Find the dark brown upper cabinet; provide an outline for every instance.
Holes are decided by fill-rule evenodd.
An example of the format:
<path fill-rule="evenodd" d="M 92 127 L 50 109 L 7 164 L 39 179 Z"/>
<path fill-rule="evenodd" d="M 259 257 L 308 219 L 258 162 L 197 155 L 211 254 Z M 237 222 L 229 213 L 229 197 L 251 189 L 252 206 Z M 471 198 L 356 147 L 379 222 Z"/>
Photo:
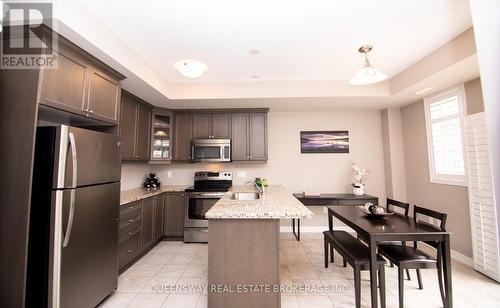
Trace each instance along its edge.
<path fill-rule="evenodd" d="M 92 120 L 96 120 L 108 125 L 117 125 L 120 112 L 120 98 L 121 90 L 120 81 L 124 76 L 115 71 L 62 37 L 59 39 L 57 68 L 41 68 L 40 104 L 81 116 Z"/>
<path fill-rule="evenodd" d="M 249 160 L 267 160 L 268 156 L 267 155 L 267 114 L 259 113 L 255 114 L 249 114 Z"/>
<path fill-rule="evenodd" d="M 249 159 L 248 142 L 249 114 L 233 114 L 232 117 L 232 161 L 244 161 Z"/>
<path fill-rule="evenodd" d="M 176 115 L 174 121 L 175 125 L 174 130 L 174 134 L 173 161 L 189 161 L 191 158 L 191 150 L 192 128 L 192 121 L 193 115 L 181 113 Z"/>
<path fill-rule="evenodd" d="M 232 160 L 237 161 L 267 161 L 267 117 L 268 109 L 217 109 L 195 110 L 178 110 L 174 111 L 175 117 L 174 123 L 173 146 L 173 161 L 180 162 L 191 161 L 191 151 L 192 139 L 201 139 L 205 138 L 222 139 L 231 139 L 232 147 Z"/>
<path fill-rule="evenodd" d="M 90 82 L 89 80 L 87 111 L 91 117 L 104 121 L 112 123 L 118 123 L 121 87 L 119 82 L 106 74 L 93 68 L 90 72 Z"/>
<path fill-rule="evenodd" d="M 263 161 L 267 160 L 267 113 L 247 113 L 243 114 L 232 114 L 232 161 Z"/>
<path fill-rule="evenodd" d="M 192 118 L 193 124 L 193 139 L 207 138 L 222 139 L 229 139 L 231 136 L 231 114 L 217 114 L 203 113 L 201 114 L 193 114 Z"/>
<path fill-rule="evenodd" d="M 212 113 L 211 134 L 212 138 L 219 139 L 230 139 L 231 137 L 231 114 L 222 114 L 214 113 L 213 115 Z"/>
<path fill-rule="evenodd" d="M 86 83 L 88 72 L 89 64 L 62 48 L 59 49 L 58 69 L 47 69 L 43 71 L 41 94 L 41 104 L 68 111 L 76 114 L 85 115 L 84 109 L 86 108 L 87 102 L 85 101 Z"/>
<path fill-rule="evenodd" d="M 193 114 L 192 117 L 192 129 L 193 133 L 192 135 L 192 139 L 209 138 L 211 138 L 211 121 L 212 115 L 208 113 L 204 114 Z"/>
<path fill-rule="evenodd" d="M 154 108 L 152 113 L 151 132 L 151 150 L 150 157 L 151 163 L 159 163 L 170 162 L 172 158 L 172 137 L 173 117 L 172 113 L 168 110 L 160 108 Z"/>
<path fill-rule="evenodd" d="M 134 160 L 145 161 L 149 160 L 150 147 L 151 115 L 151 106 L 140 99 L 125 91 L 122 92 L 122 107 L 120 123 L 120 135 L 122 139 L 122 160 Z"/>

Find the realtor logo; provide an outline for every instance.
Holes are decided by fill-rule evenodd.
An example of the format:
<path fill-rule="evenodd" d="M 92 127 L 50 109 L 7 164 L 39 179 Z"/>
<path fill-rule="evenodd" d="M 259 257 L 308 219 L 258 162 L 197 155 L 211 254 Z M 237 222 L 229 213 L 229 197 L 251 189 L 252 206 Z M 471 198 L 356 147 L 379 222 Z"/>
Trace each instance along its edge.
<path fill-rule="evenodd" d="M 49 31 L 43 31 L 43 29 L 52 28 L 52 3 L 3 2 L 2 9 L 2 18 L 0 56 L 1 56 L 0 69 L 36 69 L 42 67 L 50 69 L 57 68 L 57 60 L 56 51 L 57 45 L 55 32 Z"/>

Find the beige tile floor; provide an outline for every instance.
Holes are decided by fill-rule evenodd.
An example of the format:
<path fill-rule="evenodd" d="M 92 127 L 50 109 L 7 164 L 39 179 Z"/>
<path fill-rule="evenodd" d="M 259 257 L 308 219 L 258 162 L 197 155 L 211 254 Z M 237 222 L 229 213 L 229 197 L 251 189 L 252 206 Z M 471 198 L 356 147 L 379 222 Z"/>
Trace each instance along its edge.
<path fill-rule="evenodd" d="M 119 277 L 118 288 L 100 307 L 183 308 L 195 308 L 208 306 L 205 287 L 207 283 L 207 244 L 185 244 L 181 242 L 169 242 L 163 241 Z M 354 294 L 352 269 L 341 267 L 340 256 L 336 255 L 336 263 L 325 269 L 323 263 L 323 249 L 322 234 L 303 233 L 300 243 L 295 240 L 292 234 L 282 234 L 281 245 L 281 281 L 288 288 L 282 295 L 282 308 L 291 308 L 354 307 Z M 453 262 L 453 293 L 455 307 L 500 307 L 500 284 L 457 262 Z M 435 270 L 423 270 L 424 290 L 418 290 L 414 271 L 411 281 L 405 281 L 405 307 L 423 307 L 427 308 L 442 307 Z M 397 273 L 395 269 L 386 266 L 386 281 L 387 307 L 398 307 L 397 282 Z M 370 299 L 368 273 L 362 272 L 362 307 L 369 307 Z"/>

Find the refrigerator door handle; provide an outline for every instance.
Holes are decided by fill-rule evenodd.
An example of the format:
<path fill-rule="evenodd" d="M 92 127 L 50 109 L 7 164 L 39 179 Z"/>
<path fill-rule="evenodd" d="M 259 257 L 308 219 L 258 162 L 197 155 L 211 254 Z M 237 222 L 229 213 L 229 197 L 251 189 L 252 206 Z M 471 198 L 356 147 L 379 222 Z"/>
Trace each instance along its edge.
<path fill-rule="evenodd" d="M 70 208 L 67 227 L 66 226 L 66 231 L 64 236 L 63 247 L 67 247 L 70 238 L 72 226 L 74 218 L 75 198 L 76 189 L 77 183 L 77 159 L 76 144 L 74 134 L 70 132 L 69 135 L 69 141 L 71 150 L 72 162 L 72 186 L 73 188 L 70 193 Z"/>

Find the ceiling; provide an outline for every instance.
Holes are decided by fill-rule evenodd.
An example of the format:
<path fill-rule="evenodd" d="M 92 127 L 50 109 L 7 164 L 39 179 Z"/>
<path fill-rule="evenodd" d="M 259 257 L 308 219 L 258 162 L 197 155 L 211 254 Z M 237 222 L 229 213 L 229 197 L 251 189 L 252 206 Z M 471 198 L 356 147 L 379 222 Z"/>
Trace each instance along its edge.
<path fill-rule="evenodd" d="M 471 19 L 467 0 L 379 0 L 375 1 L 359 0 L 297 0 L 279 1 L 260 0 L 246 1 L 222 0 L 175 0 L 165 1 L 81 0 L 107 27 L 134 49 L 169 82 L 176 83 L 194 82 L 198 83 L 251 81 L 320 80 L 347 80 L 363 65 L 363 58 L 356 50 L 363 44 L 375 45 L 370 57 L 375 67 L 392 77 L 470 27 Z M 195 80 L 184 77 L 173 68 L 174 62 L 187 58 L 203 61 L 208 67 L 208 73 Z M 258 55 L 250 55 L 248 50 L 255 47 L 262 52 Z"/>
<path fill-rule="evenodd" d="M 380 109 L 407 104 L 423 97 L 412 93 L 426 87 L 432 87 L 436 91 L 478 77 L 479 72 L 475 42 L 467 0 L 291 0 L 245 1 L 213 0 L 209 1 L 181 0 L 158 1 L 150 0 L 135 1 L 125 0 L 54 0 L 54 29 L 127 77 L 122 82 L 122 88 L 154 105 L 169 108 L 233 108 L 264 107 L 282 111 L 356 109 Z M 363 44 L 375 45 L 369 57 L 375 67 L 389 76 L 388 81 L 366 86 L 349 86 L 348 81 L 363 64 L 363 57 L 356 50 Z M 203 61 L 208 67 L 208 73 L 199 78 L 189 79 L 174 70 L 173 65 L 176 61 L 188 58 Z M 251 47 L 261 50 L 259 55 L 248 54 Z"/>

